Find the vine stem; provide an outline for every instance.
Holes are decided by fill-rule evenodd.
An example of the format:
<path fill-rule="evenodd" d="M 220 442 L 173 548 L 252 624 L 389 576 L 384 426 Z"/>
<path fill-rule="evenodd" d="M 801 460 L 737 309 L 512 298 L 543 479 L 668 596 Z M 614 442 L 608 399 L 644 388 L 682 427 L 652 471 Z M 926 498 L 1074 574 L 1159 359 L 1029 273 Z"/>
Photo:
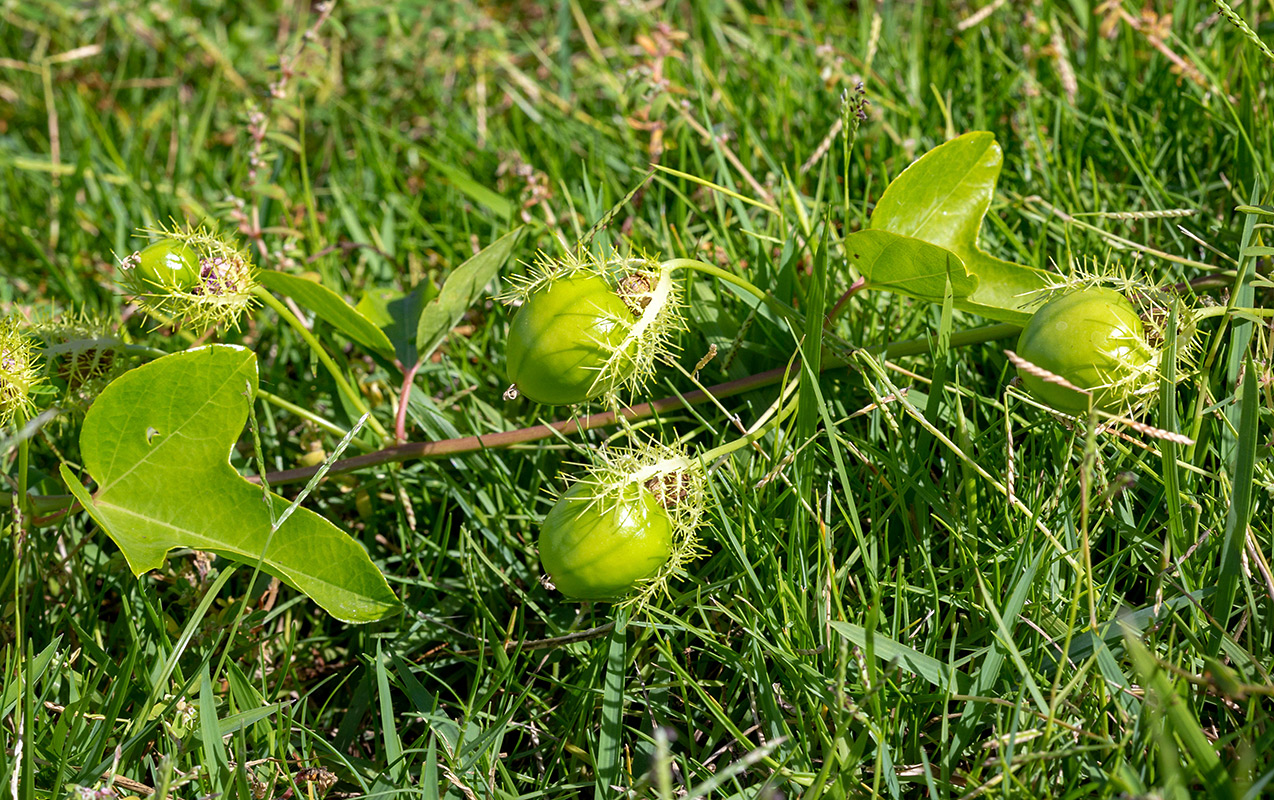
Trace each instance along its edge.
<path fill-rule="evenodd" d="M 370 412 L 363 400 L 347 381 L 342 372 L 322 345 L 312 333 L 287 306 L 262 287 L 255 287 L 252 294 L 272 308 L 300 334 L 308 346 L 313 350 L 332 376 L 341 392 L 360 414 L 368 414 L 368 424 L 378 436 L 385 440 L 389 438 L 388 432 Z"/>
<path fill-rule="evenodd" d="M 708 402 L 713 398 L 722 399 L 780 383 L 785 377 L 797 373 L 800 364 L 794 363 L 706 388 L 626 408 L 497 433 L 425 442 L 408 443 L 334 462 L 324 476 L 344 474 L 375 466 L 412 460 L 442 457 L 513 446 L 565 435 L 581 434 L 587 431 L 616 424 L 621 418 L 629 422 Z M 961 347 L 1013 337 L 1020 333 L 1021 327 L 1006 322 L 951 334 L 950 347 Z M 32 521 L 35 527 L 50 524 L 74 507 L 74 498 L 69 495 L 32 497 L 34 507 L 53 512 Z M 889 359 L 918 355 L 927 351 L 931 345 L 928 339 L 912 339 L 864 349 Z M 278 471 L 266 474 L 266 479 L 271 486 L 307 481 L 319 471 L 319 466 Z M 831 356 L 823 361 L 823 371 L 847 366 L 850 361 L 839 356 Z M 749 443 L 746 436 L 723 446 L 744 446 Z M 246 476 L 250 482 L 260 483 L 260 476 Z M 6 500 L 0 495 L 0 506 Z"/>
<path fill-rule="evenodd" d="M 28 495 L 29 465 L 30 457 L 29 436 L 22 435 L 23 428 L 27 425 L 28 418 L 25 410 L 20 404 L 14 419 L 14 430 L 19 432 L 18 455 L 17 493 L 16 498 L 19 524 L 14 527 L 15 542 L 22 537 L 24 529 L 31 527 L 31 516 L 32 500 Z M 20 563 L 17 559 L 15 551 L 15 569 L 20 568 Z"/>
<path fill-rule="evenodd" d="M 404 377 L 395 422 L 396 444 L 402 444 L 407 441 L 406 432 L 406 418 L 409 399 L 414 383 L 414 378 L 421 364 L 418 360 L 417 363 L 404 371 Z"/>
<path fill-rule="evenodd" d="M 776 404 L 781 406 L 769 420 L 764 418 L 745 433 L 731 441 L 696 455 L 687 455 L 661 460 L 640 469 L 628 478 L 628 482 L 643 484 L 650 479 L 687 469 L 696 462 L 706 464 L 723 458 L 761 439 L 796 411 L 799 402 L 787 399 L 799 384 L 799 378 L 786 386 Z"/>
<path fill-rule="evenodd" d="M 1274 309 L 1243 307 L 1215 306 L 1195 311 L 1193 317 L 1197 320 L 1226 315 L 1232 312 L 1242 312 L 1249 315 L 1260 317 L 1274 317 Z"/>
<path fill-rule="evenodd" d="M 275 394 L 257 387 L 257 397 L 279 408 L 311 422 L 317 426 L 337 437 L 342 438 L 348 434 L 347 430 L 324 418 Z M 363 450 L 370 451 L 374 446 L 355 438 L 353 444 Z"/>
<path fill-rule="evenodd" d="M 708 402 L 713 397 L 721 399 L 779 383 L 796 369 L 794 365 L 777 368 L 700 390 L 620 409 L 504 432 L 436 441 L 409 443 L 334 462 L 327 475 L 347 473 L 374 466 L 417 459 L 448 456 L 533 442 L 561 435 L 572 435 L 615 424 L 622 418 L 630 422 L 658 414 Z M 1020 326 L 1002 323 L 956 333 L 951 336 L 951 347 L 965 346 L 1017 336 L 1021 330 Z M 931 347 L 928 339 L 912 339 L 868 349 L 889 359 L 923 354 Z M 318 467 L 307 467 L 269 473 L 266 477 L 272 486 L 308 480 L 318 471 Z M 823 371 L 846 366 L 849 360 L 832 355 L 823 362 Z"/>

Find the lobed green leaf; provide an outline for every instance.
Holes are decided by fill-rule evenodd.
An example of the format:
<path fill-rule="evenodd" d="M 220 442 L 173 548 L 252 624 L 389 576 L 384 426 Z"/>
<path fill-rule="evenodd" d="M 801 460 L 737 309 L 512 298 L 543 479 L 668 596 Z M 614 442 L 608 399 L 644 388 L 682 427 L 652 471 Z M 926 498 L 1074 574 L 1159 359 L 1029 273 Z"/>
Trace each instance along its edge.
<path fill-rule="evenodd" d="M 75 496 L 120 548 L 135 575 L 160 567 L 169 551 L 180 546 L 208 551 L 252 565 L 261 559 L 261 569 L 303 592 L 334 617 L 346 622 L 371 622 L 399 612 L 399 602 L 362 546 L 320 515 L 300 507 L 272 534 L 273 521 L 261 489 L 240 476 L 229 463 L 229 452 L 244 425 L 257 388 L 257 361 L 251 350 L 229 345 L 211 345 L 167 356 L 123 374 L 98 397 L 86 416 L 79 441 L 85 466 L 99 488 L 92 498 L 64 463 L 61 474 Z M 277 497 L 281 509 L 288 501 Z"/>
<path fill-rule="evenodd" d="M 977 240 L 982 221 L 988 212 L 1004 157 L 992 133 L 972 131 L 928 151 L 892 181 L 876 205 L 870 221 L 870 228 L 922 240 L 955 253 L 968 275 L 976 279 L 976 287 L 965 296 L 956 293 L 956 307 L 1004 322 L 1023 323 L 1030 317 L 1030 306 L 1040 299 L 1040 291 L 1049 284 L 1047 273 L 1031 267 L 995 258 L 980 250 Z"/>

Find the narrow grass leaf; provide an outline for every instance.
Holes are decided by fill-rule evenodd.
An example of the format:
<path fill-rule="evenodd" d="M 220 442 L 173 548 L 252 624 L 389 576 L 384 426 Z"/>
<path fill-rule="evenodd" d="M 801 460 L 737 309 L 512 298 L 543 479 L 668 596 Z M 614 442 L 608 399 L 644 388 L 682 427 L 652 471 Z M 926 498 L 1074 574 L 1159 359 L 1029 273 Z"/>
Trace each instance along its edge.
<path fill-rule="evenodd" d="M 1013 587 L 1003 608 L 1003 618 L 1015 622 L 1021 613 L 1032 584 L 1047 552 L 1042 550 L 1036 557 L 1024 563 L 1026 552 L 1008 573 L 1015 575 Z M 980 697 L 993 696 L 993 690 L 998 680 L 1008 649 L 1002 640 L 996 639 L 988 650 L 974 676 L 971 694 Z M 947 752 L 947 761 L 953 766 L 962 751 L 972 740 L 974 732 L 980 725 L 986 706 L 969 699 L 965 704 L 952 736 L 952 743 Z M 985 602 L 992 603 L 989 594 Z"/>
<path fill-rule="evenodd" d="M 1236 800 L 1238 793 L 1231 777 L 1182 696 L 1175 689 L 1138 636 L 1131 633 L 1125 637 L 1125 645 L 1139 675 L 1141 685 L 1147 688 L 1154 701 L 1146 707 L 1147 713 L 1159 715 L 1153 722 L 1161 725 L 1179 741 L 1191 758 L 1199 781 L 1207 788 L 1209 797 L 1219 800 Z"/>
<path fill-rule="evenodd" d="M 1257 370 L 1250 356 L 1245 363 L 1244 377 L 1239 400 L 1240 417 L 1237 432 L 1237 447 L 1232 472 L 1233 491 L 1227 512 L 1223 535 L 1219 575 L 1212 604 L 1212 616 L 1221 627 L 1213 641 L 1210 654 L 1215 656 L 1219 648 L 1240 582 L 1243 576 L 1241 562 L 1252 512 L 1254 481 L 1260 408 L 1257 381 Z"/>
<path fill-rule="evenodd" d="M 330 324 L 349 339 L 373 352 L 388 358 L 394 357 L 394 347 L 385 333 L 365 315 L 330 289 L 315 281 L 281 272 L 262 269 L 257 276 L 260 283 L 268 289 L 292 299 L 302 306 L 311 310 L 321 319 Z"/>
<path fill-rule="evenodd" d="M 602 719 L 596 757 L 597 781 L 597 797 L 604 797 L 613 795 L 612 786 L 616 785 L 619 777 L 621 742 L 623 719 L 623 699 L 626 665 L 625 655 L 627 635 L 626 612 L 619 610 L 615 626 L 609 639 L 602 699 Z"/>
<path fill-rule="evenodd" d="M 385 751 L 385 758 L 391 776 L 395 784 L 402 785 L 402 774 L 404 767 L 402 760 L 402 747 L 397 727 L 397 717 L 394 710 L 381 642 L 378 639 L 374 668 L 378 695 L 381 729 Z"/>
<path fill-rule="evenodd" d="M 973 681 L 968 675 L 892 639 L 876 633 L 872 637 L 875 657 L 885 663 L 895 663 L 903 670 L 925 680 L 942 691 L 953 694 L 969 694 Z M 831 627 L 858 647 L 867 647 L 867 630 L 861 626 L 841 621 L 832 621 Z"/>

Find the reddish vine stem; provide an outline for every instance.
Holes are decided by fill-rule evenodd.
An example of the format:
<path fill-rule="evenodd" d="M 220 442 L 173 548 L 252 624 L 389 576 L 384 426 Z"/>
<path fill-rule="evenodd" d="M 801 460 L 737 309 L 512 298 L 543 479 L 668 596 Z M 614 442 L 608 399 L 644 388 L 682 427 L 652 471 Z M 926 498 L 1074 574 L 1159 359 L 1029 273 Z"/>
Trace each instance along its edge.
<path fill-rule="evenodd" d="M 332 465 L 327 474 L 340 474 L 382 464 L 468 453 L 488 449 L 494 449 L 546 439 L 558 434 L 570 435 L 616 424 L 620 414 L 629 421 L 644 419 L 655 414 L 700 404 L 709 401 L 709 392 L 720 398 L 775 384 L 791 371 L 784 367 L 756 374 L 709 388 L 708 392 L 696 390 L 688 393 L 621 409 L 618 413 L 609 411 L 503 432 L 427 442 L 413 442 L 338 461 Z M 272 486 L 306 480 L 318 472 L 319 467 L 305 467 L 270 473 L 266 477 Z M 259 483 L 259 476 L 248 476 L 249 480 Z"/>
<path fill-rule="evenodd" d="M 407 407 L 411 391 L 413 387 L 415 375 L 420 366 L 420 361 L 405 371 L 403 384 L 396 416 L 396 441 L 401 445 L 407 441 L 405 426 Z"/>
<path fill-rule="evenodd" d="M 505 447 L 542 440 L 557 435 L 571 435 L 615 424 L 620 413 L 629 421 L 639 420 L 661 413 L 704 403 L 714 397 L 721 399 L 779 383 L 787 376 L 796 373 L 797 365 L 773 369 L 699 390 L 621 409 L 619 413 L 609 411 L 504 432 L 436 441 L 408 443 L 335 462 L 327 471 L 327 475 L 342 474 L 373 466 L 417 459 L 442 457 Z M 952 334 L 951 346 L 955 347 L 987 342 L 1017 336 L 1022 329 L 1017 325 L 1003 323 Z M 32 520 L 35 526 L 50 524 L 78 506 L 69 495 L 32 498 L 53 512 Z M 929 339 L 923 338 L 893 343 L 872 349 L 888 359 L 921 354 L 930 349 Z M 319 471 L 319 466 L 270 472 L 266 476 L 271 487 L 308 480 Z M 848 361 L 840 356 L 824 359 L 823 371 L 846 366 Z M 260 476 L 246 476 L 249 481 L 260 484 Z M 66 502 L 65 508 L 55 510 L 59 502 Z"/>
<path fill-rule="evenodd" d="M 849 299 L 855 294 L 867 287 L 867 282 L 865 278 L 859 276 L 841 296 L 830 311 L 826 315 L 824 326 L 827 327 L 831 325 Z"/>
<path fill-rule="evenodd" d="M 504 447 L 547 439 L 557 435 L 571 435 L 615 424 L 621 414 L 628 421 L 640 420 L 661 413 L 704 403 L 714 397 L 721 399 L 779 383 L 786 376 L 792 374 L 796 367 L 785 366 L 695 391 L 613 411 L 603 412 L 504 432 L 427 442 L 408 443 L 335 462 L 327 471 L 327 475 L 347 473 L 368 467 L 417 459 L 442 457 Z M 954 334 L 951 338 L 952 347 L 1017 336 L 1022 328 L 1011 324 L 998 324 Z M 928 339 L 913 339 L 876 348 L 886 359 L 926 353 L 930 345 Z M 306 467 L 267 473 L 267 478 L 271 486 L 308 480 L 319 471 L 320 467 Z M 846 359 L 835 357 L 824 360 L 823 370 L 846 366 Z M 259 476 L 250 476 L 249 480 L 260 483 Z"/>

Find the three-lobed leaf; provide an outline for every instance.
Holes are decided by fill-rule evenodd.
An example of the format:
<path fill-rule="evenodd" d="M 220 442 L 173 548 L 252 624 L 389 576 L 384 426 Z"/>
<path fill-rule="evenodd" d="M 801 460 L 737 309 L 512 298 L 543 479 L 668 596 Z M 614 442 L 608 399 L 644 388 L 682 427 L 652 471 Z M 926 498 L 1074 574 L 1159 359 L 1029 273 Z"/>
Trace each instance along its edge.
<path fill-rule="evenodd" d="M 229 462 L 230 451 L 243 429 L 258 383 L 256 356 L 251 351 L 231 345 L 210 345 L 164 357 L 132 370 L 111 383 L 88 410 L 79 440 L 85 468 L 99 486 L 92 497 L 64 464 L 61 472 L 73 494 L 120 548 L 135 575 L 160 567 L 169 551 L 180 546 L 209 551 L 252 565 L 261 559 L 262 569 L 305 593 L 331 615 L 343 621 L 359 623 L 381 619 L 400 611 L 400 603 L 364 548 L 322 516 L 300 507 L 272 534 L 273 520 L 261 489 L 240 476 Z M 274 514 L 280 513 L 289 502 L 275 495 Z"/>
<path fill-rule="evenodd" d="M 992 319 L 1017 323 L 1026 322 L 1049 282 L 1048 274 L 1038 269 L 992 257 L 978 247 L 978 232 L 992 201 L 1003 159 L 1000 147 L 990 132 L 970 132 L 928 151 L 893 180 L 875 206 L 869 228 L 918 239 L 951 251 L 962 261 L 966 274 L 976 279 L 976 288 L 963 297 L 956 291 L 955 306 Z M 895 289 L 907 294 L 905 287 Z"/>
<path fill-rule="evenodd" d="M 943 303 L 948 280 L 956 302 L 966 298 L 978 288 L 978 279 L 967 274 L 961 259 L 951 251 L 919 239 L 874 229 L 867 229 L 855 233 L 846 238 L 845 244 L 849 258 L 870 286 L 937 303 Z"/>

